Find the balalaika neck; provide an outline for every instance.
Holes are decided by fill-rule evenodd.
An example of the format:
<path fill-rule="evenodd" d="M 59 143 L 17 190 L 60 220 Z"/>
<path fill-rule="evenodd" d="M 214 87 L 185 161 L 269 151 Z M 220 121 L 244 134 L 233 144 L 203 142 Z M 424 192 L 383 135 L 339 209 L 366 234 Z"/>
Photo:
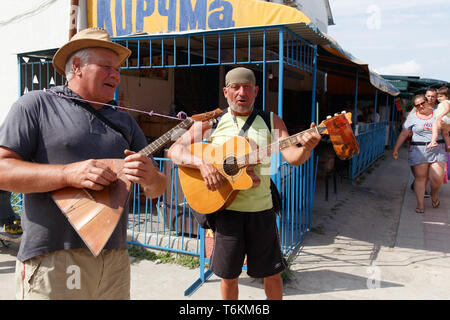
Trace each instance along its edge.
<path fill-rule="evenodd" d="M 319 126 L 311 128 L 288 137 L 277 141 L 271 144 L 253 151 L 249 152 L 249 153 L 238 158 L 237 161 L 239 167 L 244 167 L 250 164 L 254 164 L 261 163 L 264 158 L 269 156 L 293 145 L 299 144 L 299 143 L 297 138 L 307 133 L 317 132 L 321 134 L 326 131 L 326 127 Z"/>
<path fill-rule="evenodd" d="M 177 140 L 185 131 L 185 130 L 189 128 L 194 121 L 192 118 L 187 118 L 176 126 L 168 131 L 150 144 L 138 152 L 146 155 L 144 156 L 149 156 L 161 149 L 165 144 L 172 139 Z"/>

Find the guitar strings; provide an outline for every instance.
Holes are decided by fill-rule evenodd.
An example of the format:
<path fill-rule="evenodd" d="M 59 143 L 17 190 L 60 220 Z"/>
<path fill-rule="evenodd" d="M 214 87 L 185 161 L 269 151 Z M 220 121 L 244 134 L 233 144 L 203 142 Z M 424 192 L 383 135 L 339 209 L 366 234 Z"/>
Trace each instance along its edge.
<path fill-rule="evenodd" d="M 231 164 L 224 163 L 224 169 L 225 167 L 229 170 L 224 170 L 225 172 L 230 171 L 234 172 L 239 170 L 251 164 L 249 161 L 251 157 L 254 157 L 256 161 L 254 161 L 256 164 L 260 158 L 261 153 L 263 157 L 269 153 L 269 150 L 273 150 L 274 148 L 277 150 L 281 147 L 283 149 L 293 144 L 290 140 L 294 137 L 300 136 L 310 131 L 316 130 L 319 134 L 324 130 L 320 126 L 316 126 L 283 139 L 275 142 L 262 148 L 259 148 L 237 158 L 235 163 Z M 284 147 L 285 142 L 290 142 L 285 146 Z"/>
<path fill-rule="evenodd" d="M 139 152 L 144 154 L 144 155 L 148 156 L 153 153 L 166 144 L 164 141 L 168 136 L 171 136 L 171 138 L 178 138 L 184 132 L 180 129 L 184 129 L 191 125 L 194 120 L 191 118 L 187 118 L 179 124 L 168 131 L 161 136 L 150 144 L 140 151 Z M 178 132 L 178 135 L 174 135 L 175 132 Z M 153 145 L 157 145 L 154 148 Z"/>

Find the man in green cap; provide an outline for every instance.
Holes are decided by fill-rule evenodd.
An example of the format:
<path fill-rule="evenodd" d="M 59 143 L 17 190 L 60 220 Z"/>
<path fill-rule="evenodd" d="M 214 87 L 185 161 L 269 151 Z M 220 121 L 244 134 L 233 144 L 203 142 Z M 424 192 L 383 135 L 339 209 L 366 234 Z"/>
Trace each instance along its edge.
<path fill-rule="evenodd" d="M 231 204 L 217 214 L 214 228 L 215 242 L 211 260 L 210 269 L 221 278 L 221 292 L 223 300 L 238 299 L 238 280 L 246 255 L 247 259 L 247 274 L 252 277 L 264 279 L 264 289 L 268 299 L 282 299 L 283 287 L 280 273 L 287 265 L 281 250 L 276 223 L 276 213 L 272 210 L 273 206 L 270 187 L 270 160 L 251 166 L 246 170 L 255 173 L 253 187 L 239 192 Z M 223 92 L 229 107 L 216 124 L 196 123 L 169 148 L 169 156 L 177 165 L 199 169 L 208 190 L 218 190 L 226 180 L 213 165 L 204 159 L 193 155 L 188 148 L 189 144 L 206 140 L 215 144 L 222 145 L 233 136 L 242 135 L 241 130 L 249 117 L 253 119 L 245 135 L 257 144 L 259 148 L 270 144 L 273 139 L 282 139 L 290 136 L 282 119 L 270 112 L 270 129 L 266 124 L 261 112 L 254 108 L 254 103 L 258 93 L 258 88 L 253 71 L 239 66 L 229 71 L 226 75 Z M 282 154 L 288 163 L 296 166 L 305 162 L 320 140 L 320 134 L 316 132 L 310 134 L 306 133 L 297 139 L 301 147 L 294 145 L 283 150 Z"/>

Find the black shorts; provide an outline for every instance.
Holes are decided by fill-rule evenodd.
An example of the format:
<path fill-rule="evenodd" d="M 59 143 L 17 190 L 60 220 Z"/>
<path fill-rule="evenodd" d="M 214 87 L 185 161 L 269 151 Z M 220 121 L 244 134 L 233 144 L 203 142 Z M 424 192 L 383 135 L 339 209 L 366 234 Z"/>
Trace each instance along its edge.
<path fill-rule="evenodd" d="M 276 215 L 272 209 L 260 212 L 242 212 L 225 210 L 217 214 L 216 221 L 216 227 L 214 241 L 214 248 L 211 256 L 210 265 L 210 269 L 218 276 L 225 279 L 233 279 L 238 277 L 242 271 L 245 255 L 247 255 L 247 274 L 252 277 L 257 278 L 264 278 L 279 273 L 287 267 L 287 263 L 283 256 L 281 249 L 276 222 Z"/>

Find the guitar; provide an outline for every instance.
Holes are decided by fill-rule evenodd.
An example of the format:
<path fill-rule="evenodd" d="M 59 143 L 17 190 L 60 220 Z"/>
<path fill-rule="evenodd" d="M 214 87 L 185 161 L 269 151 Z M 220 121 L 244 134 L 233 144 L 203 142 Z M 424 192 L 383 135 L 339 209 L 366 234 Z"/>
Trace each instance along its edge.
<path fill-rule="evenodd" d="M 90 250 L 94 256 L 98 255 L 110 237 L 118 222 L 130 193 L 130 182 L 122 172 L 123 164 L 123 159 L 101 159 L 100 161 L 109 166 L 117 175 L 118 179 L 102 190 L 98 191 L 69 187 L 58 190 L 51 193 L 53 199 L 68 220 Z M 210 112 L 194 115 L 184 120 L 153 142 L 138 152 L 149 156 L 160 150 L 163 146 L 179 137 L 196 121 L 208 121 L 219 116 L 222 112 L 221 108 Z"/>
<path fill-rule="evenodd" d="M 341 159 L 348 159 L 359 152 L 359 148 L 350 126 L 351 120 L 351 113 L 343 113 L 332 117 L 330 116 L 319 125 L 273 143 L 262 148 L 252 149 L 248 139 L 240 136 L 232 137 L 222 145 L 217 145 L 209 143 L 192 143 L 188 148 L 191 153 L 208 161 L 225 177 L 225 182 L 222 187 L 214 191 L 208 190 L 198 169 L 180 166 L 178 168 L 179 181 L 187 201 L 193 210 L 205 214 L 216 212 L 226 208 L 235 198 L 240 190 L 250 189 L 259 178 L 255 179 L 254 174 L 247 172 L 247 167 L 251 164 L 261 163 L 262 159 L 293 145 L 298 143 L 297 137 L 316 130 L 320 134 L 329 134 L 336 152 Z"/>

